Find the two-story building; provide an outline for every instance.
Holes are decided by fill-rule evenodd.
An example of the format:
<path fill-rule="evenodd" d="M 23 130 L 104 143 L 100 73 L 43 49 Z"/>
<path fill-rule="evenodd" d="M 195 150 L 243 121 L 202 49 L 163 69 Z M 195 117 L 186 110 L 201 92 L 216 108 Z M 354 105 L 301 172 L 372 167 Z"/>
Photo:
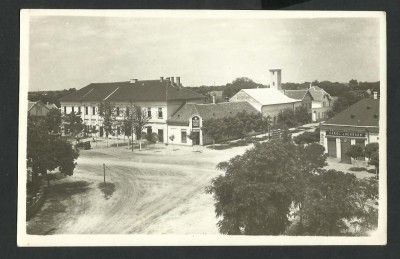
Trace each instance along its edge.
<path fill-rule="evenodd" d="M 334 101 L 333 97 L 328 93 L 324 90 L 316 86 L 311 86 L 307 89 L 295 90 L 283 90 L 284 94 L 289 97 L 294 99 L 299 100 L 303 103 L 303 105 L 307 107 L 311 116 L 311 120 L 314 122 L 324 120 L 328 118 L 328 113 L 332 108 Z"/>
<path fill-rule="evenodd" d="M 80 115 L 85 125 L 92 129 L 97 130 L 98 136 L 103 137 L 105 134 L 103 126 L 103 120 L 99 113 L 99 106 L 101 102 L 107 101 L 111 103 L 115 108 L 116 121 L 121 121 L 126 113 L 133 105 L 140 106 L 147 114 L 150 119 L 147 128 L 147 133 L 157 132 L 160 142 L 164 142 L 167 138 L 167 119 L 173 115 L 179 108 L 189 101 L 193 103 L 204 103 L 205 97 L 189 89 L 182 87 L 179 76 L 175 82 L 174 77 L 164 79 L 162 76 L 159 80 L 141 80 L 133 79 L 129 81 L 122 82 L 100 83 L 93 83 L 60 99 L 61 109 L 63 114 L 74 112 Z M 114 135 L 121 136 L 124 134 L 116 122 Z"/>

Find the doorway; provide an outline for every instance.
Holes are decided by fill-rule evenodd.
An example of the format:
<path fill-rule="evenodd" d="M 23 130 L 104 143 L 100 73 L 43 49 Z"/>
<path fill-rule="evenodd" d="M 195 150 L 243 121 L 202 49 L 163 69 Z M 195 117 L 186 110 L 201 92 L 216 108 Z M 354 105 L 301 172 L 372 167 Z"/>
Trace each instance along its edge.
<path fill-rule="evenodd" d="M 164 133 L 163 129 L 158 129 L 158 141 L 162 143 L 164 142 L 164 134 L 163 131 Z"/>
<path fill-rule="evenodd" d="M 193 140 L 193 145 L 200 145 L 200 132 L 196 131 L 193 132 L 193 137 L 192 142 Z"/>
<path fill-rule="evenodd" d="M 327 139 L 328 145 L 328 157 L 332 157 L 335 158 L 337 157 L 336 144 L 336 138 L 329 138 Z"/>
<path fill-rule="evenodd" d="M 100 127 L 100 137 L 103 137 L 104 132 L 103 131 L 103 127 Z"/>
<path fill-rule="evenodd" d="M 351 143 L 350 139 L 343 138 L 342 140 L 341 138 L 341 161 L 342 163 L 346 163 L 351 164 L 351 157 L 350 157 L 345 154 L 351 145 Z"/>

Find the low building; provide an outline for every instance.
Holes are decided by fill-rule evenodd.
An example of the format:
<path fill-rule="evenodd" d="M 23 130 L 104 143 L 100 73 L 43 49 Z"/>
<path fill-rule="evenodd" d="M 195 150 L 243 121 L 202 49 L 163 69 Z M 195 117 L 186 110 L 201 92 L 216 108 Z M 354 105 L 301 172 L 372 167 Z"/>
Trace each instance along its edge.
<path fill-rule="evenodd" d="M 351 163 L 351 158 L 345 155 L 346 152 L 351 145 L 359 145 L 364 148 L 368 143 L 379 142 L 379 99 L 362 99 L 325 122 L 320 124 L 320 143 L 325 147 L 325 151 L 329 157 L 337 158 L 344 163 Z"/>
<path fill-rule="evenodd" d="M 34 102 L 30 102 L 29 100 L 28 105 L 28 114 L 31 116 L 39 117 L 43 117 L 47 115 L 48 111 L 49 113 L 51 109 L 59 109 L 53 104 L 48 104 L 50 103 L 45 104 L 40 101 Z"/>
<path fill-rule="evenodd" d="M 329 93 L 322 89 L 317 86 L 311 86 L 308 90 L 310 93 L 313 99 L 312 104 L 312 121 L 314 122 L 324 120 L 328 118 L 328 113 L 332 108 L 334 101 L 334 100 L 330 95 Z"/>
<path fill-rule="evenodd" d="M 302 105 L 301 101 L 290 98 L 285 95 L 280 91 L 274 88 L 258 88 L 256 89 L 244 89 L 240 90 L 237 94 L 230 98 L 230 102 L 242 102 L 246 101 L 252 105 L 257 111 L 261 112 L 263 116 L 270 116 L 273 124 L 275 125 L 277 121 L 278 114 L 283 110 L 288 109 L 293 109 L 293 110 Z"/>
<path fill-rule="evenodd" d="M 222 103 L 201 104 L 191 103 L 187 103 L 180 108 L 173 116 L 167 120 L 168 126 L 168 138 L 173 135 L 175 140 L 171 141 L 169 138 L 168 142 L 172 144 L 189 145 L 204 145 L 211 144 L 212 140 L 203 134 L 201 129 L 205 120 L 213 118 L 217 119 L 232 116 L 234 116 L 240 112 L 245 111 L 248 113 L 260 113 L 254 107 L 247 102 L 226 102 Z M 188 136 L 192 133 L 193 138 L 189 140 Z"/>
<path fill-rule="evenodd" d="M 122 82 L 100 83 L 93 83 L 60 99 L 61 109 L 63 114 L 74 112 L 80 114 L 83 121 L 90 129 L 96 129 L 98 136 L 103 137 L 105 133 L 103 126 L 103 120 L 99 113 L 99 106 L 101 102 L 107 101 L 113 104 L 116 109 L 116 122 L 114 136 L 124 135 L 118 122 L 122 121 L 127 111 L 134 105 L 142 107 L 150 119 L 145 133 L 157 133 L 160 142 L 164 142 L 167 137 L 167 119 L 187 102 L 198 103 L 203 103 L 206 97 L 182 86 L 180 80 L 179 76 L 175 82 L 174 77 L 169 77 L 165 79 L 162 77 L 158 80 L 141 80 L 133 79 L 129 81 Z"/>

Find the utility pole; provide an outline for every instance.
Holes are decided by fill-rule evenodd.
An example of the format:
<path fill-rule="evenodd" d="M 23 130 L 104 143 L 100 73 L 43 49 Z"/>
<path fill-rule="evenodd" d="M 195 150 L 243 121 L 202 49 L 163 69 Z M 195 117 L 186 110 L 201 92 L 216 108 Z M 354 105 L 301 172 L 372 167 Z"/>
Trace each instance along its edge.
<path fill-rule="evenodd" d="M 106 183 L 106 174 L 105 163 L 103 163 L 103 167 L 104 181 L 104 186 Z"/>

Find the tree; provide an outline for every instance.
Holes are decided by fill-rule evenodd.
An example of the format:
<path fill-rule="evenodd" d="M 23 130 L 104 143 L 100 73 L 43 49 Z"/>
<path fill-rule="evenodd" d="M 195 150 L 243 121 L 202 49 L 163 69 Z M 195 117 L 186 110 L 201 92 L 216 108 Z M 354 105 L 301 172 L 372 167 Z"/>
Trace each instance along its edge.
<path fill-rule="evenodd" d="M 297 147 L 290 143 L 282 143 L 275 141 L 271 141 L 260 144 L 256 144 L 255 147 L 248 150 L 241 156 L 236 156 L 228 161 L 218 164 L 218 169 L 225 171 L 225 175 L 221 175 L 213 179 L 211 186 L 207 187 L 206 192 L 214 194 L 216 215 L 222 219 L 217 223 L 219 230 L 222 234 L 275 235 L 283 233 L 289 224 L 290 207 L 296 195 L 293 191 L 295 182 L 293 180 L 297 171 L 296 166 L 297 161 L 294 151 Z"/>
<path fill-rule="evenodd" d="M 76 112 L 72 112 L 69 114 L 65 114 L 63 117 L 63 121 L 65 132 L 66 134 L 70 134 L 71 136 L 75 137 L 77 142 L 79 142 L 79 138 L 76 136 L 81 133 L 84 127 L 81 117 L 77 114 L 74 113 Z"/>
<path fill-rule="evenodd" d="M 315 128 L 317 129 L 313 132 L 310 132 L 306 131 L 294 137 L 293 139 L 296 144 L 308 144 L 321 141 L 320 140 L 320 132 L 319 128 Z"/>
<path fill-rule="evenodd" d="M 45 123 L 47 131 L 50 133 L 54 134 L 58 134 L 61 133 L 61 128 L 62 120 L 61 111 L 58 109 L 50 109 L 50 111 L 46 114 L 44 123 Z"/>
<path fill-rule="evenodd" d="M 52 171 L 58 167 L 61 173 L 72 176 L 75 165 L 75 161 L 79 155 L 78 151 L 69 143 L 54 136 L 48 133 L 46 126 L 41 120 L 34 119 L 29 116 L 28 121 L 27 148 L 27 165 L 32 168 L 34 185 L 37 181 L 38 175 L 46 176 L 49 184 L 49 178 L 46 171 Z"/>
<path fill-rule="evenodd" d="M 277 119 L 277 123 L 279 127 L 283 127 L 292 128 L 298 126 L 298 122 L 296 118 L 295 114 L 293 110 L 289 108 L 290 109 L 281 110 L 278 115 Z"/>
<path fill-rule="evenodd" d="M 294 112 L 294 116 L 296 120 L 298 125 L 303 125 L 309 123 L 311 120 L 311 116 L 308 112 L 308 110 L 306 106 L 300 106 L 296 108 Z"/>
<path fill-rule="evenodd" d="M 370 143 L 365 146 L 365 156 L 369 159 L 371 159 L 372 155 L 379 150 L 379 143 L 375 142 L 374 143 Z"/>
<path fill-rule="evenodd" d="M 150 117 L 148 117 L 147 113 L 143 111 L 142 107 L 135 105 L 133 105 L 131 111 L 132 109 L 132 125 L 132 129 L 134 132 L 136 136 L 139 141 L 139 147 L 140 151 L 142 149 L 141 142 L 142 138 L 141 136 L 142 132 L 150 119 Z"/>
<path fill-rule="evenodd" d="M 334 170 L 319 170 L 318 174 L 312 175 L 309 179 L 305 193 L 305 197 L 302 203 L 302 221 L 297 224 L 297 228 L 293 234 L 304 235 L 321 235 L 325 236 L 349 234 L 349 222 L 363 228 L 363 232 L 376 226 L 377 222 L 377 214 L 370 201 L 376 201 L 378 192 L 377 184 L 369 180 L 359 180 L 355 175 Z"/>
<path fill-rule="evenodd" d="M 175 135 L 170 135 L 169 138 L 171 141 L 171 145 L 173 146 L 173 144 L 174 138 L 175 140 Z M 173 151 L 174 151 L 174 147 L 173 147 Z"/>
<path fill-rule="evenodd" d="M 113 127 L 116 120 L 115 109 L 115 105 L 111 103 L 108 101 L 104 101 L 99 104 L 99 114 L 103 119 L 102 125 L 106 134 L 107 148 L 108 146 L 108 137 L 110 133 L 111 135 L 113 131 Z"/>
<path fill-rule="evenodd" d="M 345 153 L 348 157 L 349 156 L 355 160 L 355 163 L 358 168 L 358 166 L 357 159 L 364 156 L 364 152 L 362 147 L 359 145 L 351 145 Z"/>
<path fill-rule="evenodd" d="M 222 137 L 224 133 L 224 124 L 220 122 L 222 121 L 220 119 L 216 119 L 213 118 L 206 120 L 203 122 L 202 131 L 206 136 L 210 137 L 213 141 L 213 147 L 215 150 L 215 142 L 220 140 Z"/>

